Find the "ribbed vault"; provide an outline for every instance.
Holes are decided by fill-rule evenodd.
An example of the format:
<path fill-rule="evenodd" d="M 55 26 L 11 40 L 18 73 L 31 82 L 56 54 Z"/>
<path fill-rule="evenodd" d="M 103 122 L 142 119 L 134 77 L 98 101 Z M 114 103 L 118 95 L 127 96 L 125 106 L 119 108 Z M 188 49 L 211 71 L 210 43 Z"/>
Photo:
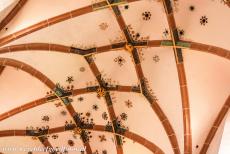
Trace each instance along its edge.
<path fill-rule="evenodd" d="M 111 153 L 124 154 L 128 151 L 135 152 L 125 146 L 125 139 L 133 140 L 132 146 L 138 144 L 147 149 L 151 153 L 161 154 L 166 153 L 184 154 L 201 153 L 212 153 L 209 148 L 212 141 L 216 143 L 215 135 L 222 135 L 217 132 L 229 109 L 229 89 L 226 88 L 230 81 L 226 80 L 213 86 L 220 86 L 227 91 L 217 95 L 220 96 L 214 105 L 218 105 L 214 113 L 210 113 L 211 120 L 202 128 L 206 133 L 205 140 L 193 133 L 194 103 L 190 94 L 192 85 L 191 78 L 191 73 L 188 69 L 188 56 L 200 54 L 209 62 L 209 57 L 215 57 L 221 67 L 229 69 L 230 50 L 214 45 L 183 38 L 177 23 L 178 16 L 176 7 L 181 2 L 168 0 L 157 1 L 133 0 L 111 0 L 90 2 L 82 7 L 39 20 L 39 22 L 31 24 L 18 30 L 17 28 L 13 29 L 14 25 L 26 11 L 26 5 L 33 6 L 31 1 L 25 0 L 19 0 L 12 10 L 5 17 L 0 23 L 0 77 L 7 78 L 6 72 L 11 72 L 6 68 L 15 68 L 20 76 L 20 71 L 28 73 L 33 78 L 41 82 L 49 91 L 43 96 L 28 102 L 16 102 L 14 107 L 9 108 L 6 112 L 0 112 L 0 121 L 2 125 L 15 118 L 23 114 L 30 116 L 29 112 L 45 105 L 58 107 L 62 106 L 62 112 L 68 115 L 69 120 L 63 121 L 63 125 L 50 125 L 44 126 L 42 122 L 39 127 L 34 128 L 32 124 L 19 129 L 12 128 L 4 129 L 0 128 L 0 139 L 19 137 L 29 137 L 40 142 L 43 147 L 53 149 L 58 146 L 54 140 L 61 134 L 68 133 L 80 140 L 79 145 L 86 147 L 86 154 Z M 84 47 L 63 42 L 51 42 L 44 42 L 41 38 L 50 31 L 54 34 L 59 29 L 59 25 L 64 25 L 68 30 L 68 21 L 73 23 L 79 19 L 86 18 L 95 14 L 95 17 L 102 15 L 104 11 L 109 11 L 113 20 L 112 30 L 119 31 L 120 41 L 100 42 L 101 46 L 96 45 Z M 153 52 L 158 49 L 163 50 L 173 51 L 174 59 L 169 65 L 174 65 L 177 71 L 169 75 L 177 74 L 176 81 L 178 85 L 175 89 L 179 102 L 173 102 L 176 106 L 180 106 L 180 110 L 174 111 L 162 105 L 163 101 L 155 93 L 159 88 L 154 86 L 148 71 L 150 66 L 143 65 L 143 61 Z M 166 25 L 167 38 L 146 38 L 138 39 L 140 34 L 134 32 L 130 26 L 130 19 L 133 18 L 123 11 L 129 11 L 129 7 L 138 8 L 149 4 L 154 5 L 160 12 L 164 18 L 162 23 Z M 107 121 L 105 125 L 102 119 L 99 124 L 94 121 L 102 115 L 90 115 L 98 110 L 98 104 L 86 104 L 90 109 L 85 113 L 76 105 L 88 98 L 96 101 L 100 100 L 104 110 L 101 118 Z M 134 103 L 129 99 L 142 100 L 143 106 L 151 109 L 151 115 L 144 111 L 140 113 L 130 113 Z M 137 98 L 129 98 L 125 103 L 127 107 L 126 112 L 120 113 L 121 107 L 117 106 L 116 96 L 124 97 L 120 93 L 134 96 Z M 66 83 L 62 76 L 65 69 L 74 70 L 78 66 L 80 71 L 88 74 L 67 76 Z M 132 116 L 137 115 L 146 119 L 151 118 L 143 127 L 139 118 L 134 121 L 128 121 L 128 112 Z M 152 17 L 149 11 L 141 13 L 144 21 L 139 24 L 143 24 Z M 168 116 L 168 112 L 179 112 L 181 119 L 174 119 Z M 63 140 L 68 139 L 68 146 L 74 146 L 74 141 L 66 136 Z M 108 65 L 112 64 L 106 61 L 115 56 L 114 61 L 118 66 Z M 156 64 L 160 61 L 159 56 L 154 54 L 153 60 Z M 120 73 L 124 63 L 128 63 L 126 70 Z M 43 118 L 51 118 L 47 109 Z M 107 24 L 102 22 L 101 29 L 109 28 Z M 92 142 L 92 138 L 99 138 L 100 142 L 96 143 Z M 110 147 L 103 147 L 103 142 L 109 142 Z M 230 72 L 223 69 L 223 74 L 228 76 Z M 180 126 L 175 125 L 175 120 L 180 121 Z M 225 7 L 228 7 L 229 3 L 224 1 Z M 57 154 L 56 150 L 48 153 Z M 74 81 L 77 76 L 81 76 L 78 80 Z M 107 135 L 113 138 L 110 142 Z M 89 30 L 97 26 L 89 26 Z M 130 77 L 124 76 L 125 71 Z M 96 136 L 97 132 L 104 134 Z M 203 72 L 198 72 L 201 77 Z M 91 98 L 91 94 L 97 97 Z M 0 102 L 2 106 L 6 102 Z M 177 130 L 182 127 L 183 131 Z M 130 58 L 131 64 L 127 62 Z M 60 29 L 60 33 L 65 31 Z M 87 86 L 82 86 L 85 82 Z M 163 141 L 158 141 L 160 137 Z M 102 150 L 97 147 L 107 149 Z M 221 102 L 224 98 L 225 102 Z M 146 130 L 154 130 L 154 132 Z"/>

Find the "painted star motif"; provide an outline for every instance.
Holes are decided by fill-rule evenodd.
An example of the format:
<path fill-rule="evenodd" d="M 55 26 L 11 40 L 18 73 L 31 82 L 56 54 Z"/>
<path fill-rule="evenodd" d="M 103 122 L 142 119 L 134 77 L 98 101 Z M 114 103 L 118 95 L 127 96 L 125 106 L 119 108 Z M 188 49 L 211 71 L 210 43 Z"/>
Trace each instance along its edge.
<path fill-rule="evenodd" d="M 128 101 L 125 101 L 125 105 L 129 108 L 132 108 L 133 106 L 132 102 L 130 100 L 126 100 Z"/>
<path fill-rule="evenodd" d="M 119 56 L 115 58 L 114 61 L 114 62 L 118 63 L 119 66 L 124 66 L 122 65 L 126 62 L 124 58 L 120 56 Z"/>
<path fill-rule="evenodd" d="M 157 55 L 156 54 L 153 58 L 153 61 L 155 61 L 155 63 L 159 62 L 160 60 L 159 56 Z"/>
<path fill-rule="evenodd" d="M 85 99 L 83 97 L 79 97 L 78 100 L 80 102 L 81 102 Z"/>
<path fill-rule="evenodd" d="M 97 111 L 98 109 L 99 108 L 97 104 L 95 104 L 92 106 L 93 110 Z"/>
<path fill-rule="evenodd" d="M 208 18 L 206 16 L 202 16 L 200 19 L 200 24 L 204 26 L 205 25 L 208 23 Z"/>
<path fill-rule="evenodd" d="M 99 134 L 100 142 L 103 142 L 107 140 L 105 137 L 105 135 L 100 135 Z"/>
<path fill-rule="evenodd" d="M 66 82 L 68 82 L 70 84 L 74 81 L 73 76 L 68 76 Z"/>

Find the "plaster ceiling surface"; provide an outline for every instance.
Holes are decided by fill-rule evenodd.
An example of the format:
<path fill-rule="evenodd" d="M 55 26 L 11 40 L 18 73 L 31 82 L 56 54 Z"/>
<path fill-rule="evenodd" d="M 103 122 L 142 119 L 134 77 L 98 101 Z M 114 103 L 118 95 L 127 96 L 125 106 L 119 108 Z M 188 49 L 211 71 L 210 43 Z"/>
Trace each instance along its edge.
<path fill-rule="evenodd" d="M 136 86 L 138 85 L 138 77 L 137 79 L 135 68 L 129 66 L 133 66 L 133 62 L 132 58 L 129 53 L 121 50 L 117 50 L 113 51 L 95 55 L 95 62 L 98 67 L 100 72 L 102 72 L 102 74 L 107 80 L 111 80 L 112 83 L 116 83 L 117 84 L 131 86 L 131 85 Z M 104 64 L 104 60 L 106 59 L 112 59 L 114 60 L 109 60 L 107 61 L 107 65 Z"/>
<path fill-rule="evenodd" d="M 151 154 L 225 154 L 230 152 L 228 148 L 229 122 L 227 115 L 230 105 L 230 51 L 228 30 L 230 23 L 228 19 L 230 6 L 230 1 L 218 0 L 86 0 L 38 0 L 0 1 L 0 154 L 20 153 L 25 154 L 40 154 L 44 153 L 57 154 Z M 20 151 L 4 150 L 3 147 L 17 147 L 26 151 Z M 27 148 L 39 147 L 54 151 L 38 151 Z"/>

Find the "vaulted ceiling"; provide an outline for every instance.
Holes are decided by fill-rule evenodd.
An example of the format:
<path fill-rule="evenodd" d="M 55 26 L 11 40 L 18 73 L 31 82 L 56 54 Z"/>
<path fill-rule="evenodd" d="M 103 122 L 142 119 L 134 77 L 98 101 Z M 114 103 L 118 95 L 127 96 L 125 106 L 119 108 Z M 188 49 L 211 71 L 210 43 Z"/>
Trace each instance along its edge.
<path fill-rule="evenodd" d="M 227 150 L 229 126 L 229 120 L 225 123 L 230 104 L 230 44 L 229 40 L 230 14 L 230 1 L 224 0 L 99 0 L 0 0 L 0 153 L 40 154 L 44 153 L 59 154 L 83 153 L 88 154 L 194 154 L 217 154 L 220 148 L 221 154 Z M 43 147 L 48 151 L 38 151 Z"/>

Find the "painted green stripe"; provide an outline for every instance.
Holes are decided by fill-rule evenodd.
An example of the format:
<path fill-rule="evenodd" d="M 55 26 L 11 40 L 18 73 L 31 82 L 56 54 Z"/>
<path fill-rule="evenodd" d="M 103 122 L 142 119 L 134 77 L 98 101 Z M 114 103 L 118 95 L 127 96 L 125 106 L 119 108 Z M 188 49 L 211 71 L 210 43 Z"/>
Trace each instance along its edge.
<path fill-rule="evenodd" d="M 171 41 L 161 41 L 161 46 L 173 46 L 173 42 Z"/>
<path fill-rule="evenodd" d="M 190 48 L 191 44 L 191 43 L 186 42 L 182 42 L 178 41 L 177 43 L 176 41 L 176 46 L 184 47 L 189 48 Z"/>

